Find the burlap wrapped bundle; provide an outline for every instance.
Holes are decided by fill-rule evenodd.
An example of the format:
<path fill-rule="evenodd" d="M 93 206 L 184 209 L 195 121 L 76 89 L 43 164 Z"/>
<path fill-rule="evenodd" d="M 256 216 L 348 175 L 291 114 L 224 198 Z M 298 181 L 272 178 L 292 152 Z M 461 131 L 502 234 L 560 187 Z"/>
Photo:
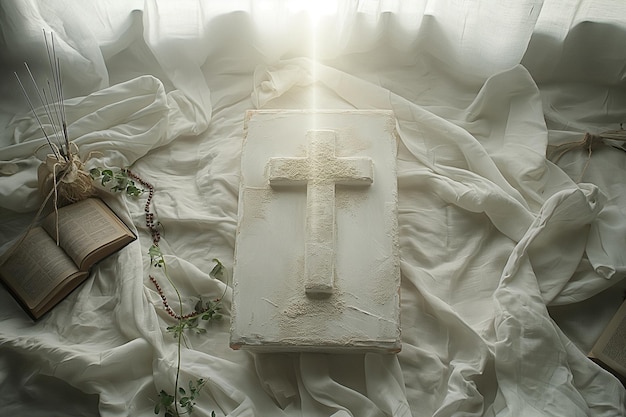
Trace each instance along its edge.
<path fill-rule="evenodd" d="M 77 155 L 69 153 L 68 159 L 52 154 L 48 154 L 45 160 L 41 164 L 38 169 L 38 188 L 43 198 L 49 200 L 51 196 L 56 208 L 83 200 L 94 195 L 96 192 L 90 173 L 84 170 L 84 164 Z"/>

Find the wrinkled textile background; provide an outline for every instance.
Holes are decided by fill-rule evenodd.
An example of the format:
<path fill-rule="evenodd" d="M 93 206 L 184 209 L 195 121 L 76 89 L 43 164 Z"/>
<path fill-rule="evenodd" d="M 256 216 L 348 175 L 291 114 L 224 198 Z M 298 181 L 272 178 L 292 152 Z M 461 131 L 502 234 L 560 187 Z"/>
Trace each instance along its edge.
<path fill-rule="evenodd" d="M 615 130 L 626 120 L 626 3 L 607 0 L 437 1 L 113 1 L 11 0 L 0 3 L 1 76 L 0 81 L 0 246 L 4 252 L 27 226 L 39 206 L 36 172 L 44 139 L 12 72 L 29 81 L 22 63 L 27 60 L 36 78 L 45 85 L 47 66 L 42 30 L 53 32 L 62 73 L 69 133 L 89 167 L 128 167 L 157 187 L 152 207 L 163 227 L 161 246 L 171 275 L 190 310 L 197 294 L 208 300 L 225 294 L 222 320 L 209 323 L 205 334 L 188 334 L 182 349 L 181 382 L 206 378 L 193 415 L 264 416 L 626 416 L 626 393 L 617 380 L 584 356 L 623 298 L 626 269 L 626 155 L 618 142 L 574 148 L 548 161 L 546 153 L 551 147 L 582 141 L 584 134 Z M 257 108 L 313 108 L 391 109 L 397 117 L 399 134 L 398 169 L 403 349 L 399 355 L 253 354 L 228 349 L 230 290 L 236 223 L 239 162 L 245 110 Z M 108 195 L 106 201 L 137 231 L 140 239 L 94 267 L 90 278 L 40 322 L 32 323 L 3 288 L 0 293 L 0 408 L 16 416 L 151 416 L 160 391 L 173 392 L 178 344 L 166 327 L 172 325 L 148 276 L 157 276 L 171 301 L 176 293 L 150 264 L 148 252 L 151 242 L 143 214 L 145 200 Z M 209 275 L 216 257 L 228 268 L 222 281 Z"/>

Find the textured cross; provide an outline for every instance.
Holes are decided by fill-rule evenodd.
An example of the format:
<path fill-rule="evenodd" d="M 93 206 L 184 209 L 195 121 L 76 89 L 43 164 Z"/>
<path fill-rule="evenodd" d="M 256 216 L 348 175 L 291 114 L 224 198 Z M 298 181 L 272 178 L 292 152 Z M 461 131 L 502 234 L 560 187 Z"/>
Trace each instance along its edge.
<path fill-rule="evenodd" d="M 368 186 L 373 183 L 373 161 L 366 157 L 340 157 L 336 155 L 336 141 L 335 130 L 312 130 L 307 132 L 307 157 L 272 157 L 269 162 L 269 180 L 271 187 L 298 186 L 306 186 L 307 193 L 306 214 L 305 261 L 304 269 L 306 294 L 310 296 L 322 296 L 331 294 L 334 288 L 336 231 L 335 216 L 335 185 Z"/>

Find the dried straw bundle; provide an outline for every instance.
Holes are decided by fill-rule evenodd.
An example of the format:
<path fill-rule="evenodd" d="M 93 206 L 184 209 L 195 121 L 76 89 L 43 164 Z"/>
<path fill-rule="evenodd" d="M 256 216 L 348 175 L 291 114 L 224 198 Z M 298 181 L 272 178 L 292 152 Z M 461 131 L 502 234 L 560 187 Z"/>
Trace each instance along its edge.
<path fill-rule="evenodd" d="M 77 155 L 70 153 L 69 159 L 59 158 L 53 154 L 48 154 L 45 161 L 41 163 L 38 169 L 38 186 L 40 193 L 45 200 L 54 194 L 54 207 L 60 207 L 83 200 L 96 194 L 96 190 L 90 175 L 84 168 L 84 164 Z"/>
<path fill-rule="evenodd" d="M 78 155 L 78 146 L 69 140 L 68 130 L 66 121 L 64 103 L 60 62 L 56 55 L 54 35 L 50 35 L 50 44 L 44 29 L 44 37 L 48 59 L 51 71 L 52 81 L 47 80 L 46 84 L 47 88 L 40 88 L 27 63 L 24 64 L 43 112 L 41 118 L 17 72 L 14 73 L 23 93 L 52 153 L 48 154 L 38 168 L 38 188 L 41 194 L 43 201 L 33 220 L 17 243 L 0 257 L 0 265 L 8 259 L 15 249 L 21 245 L 31 229 L 39 221 L 39 217 L 46 208 L 50 208 L 48 203 L 52 202 L 52 210 L 57 214 L 56 223 L 56 241 L 59 245 L 58 213 L 57 209 L 62 206 L 78 202 L 96 194 L 96 189 L 93 184 L 91 175 L 84 168 L 84 163 Z"/>
<path fill-rule="evenodd" d="M 52 196 L 55 212 L 58 207 L 77 202 L 94 195 L 96 191 L 89 173 L 84 170 L 84 163 L 78 155 L 78 148 L 74 143 L 70 142 L 66 122 L 60 61 L 57 57 L 53 32 L 50 36 L 50 44 L 44 29 L 44 38 L 51 72 L 52 82 L 46 81 L 47 88 L 40 88 L 28 65 L 24 64 L 43 112 L 41 119 L 17 72 L 14 72 L 18 82 L 52 153 L 47 155 L 45 159 L 38 168 L 38 187 L 43 199 L 42 209 L 46 205 Z"/>

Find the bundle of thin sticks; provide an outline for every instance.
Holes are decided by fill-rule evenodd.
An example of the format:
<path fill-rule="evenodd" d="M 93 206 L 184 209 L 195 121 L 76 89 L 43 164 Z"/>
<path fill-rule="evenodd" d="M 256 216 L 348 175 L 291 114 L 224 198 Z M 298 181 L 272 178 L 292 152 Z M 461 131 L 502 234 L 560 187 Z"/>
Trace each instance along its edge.
<path fill-rule="evenodd" d="M 43 113 L 40 117 L 36 108 L 18 74 L 14 72 L 17 80 L 51 151 L 38 169 L 38 183 L 40 192 L 44 200 L 42 205 L 42 209 L 52 197 L 55 211 L 58 207 L 82 200 L 95 194 L 95 189 L 90 175 L 84 168 L 84 164 L 78 155 L 78 147 L 69 140 L 65 111 L 60 61 L 56 54 L 54 33 L 50 33 L 50 42 L 44 29 L 44 37 L 46 49 L 52 80 L 46 80 L 46 84 L 42 89 L 37 83 L 27 63 L 23 63 L 34 88 Z"/>
<path fill-rule="evenodd" d="M 83 200 L 96 194 L 96 189 L 89 173 L 84 168 L 84 164 L 78 154 L 78 147 L 69 138 L 65 111 L 60 61 L 56 55 L 56 50 L 53 33 L 50 34 L 50 43 L 44 29 L 44 37 L 52 81 L 46 80 L 45 88 L 40 88 L 27 63 L 24 64 L 40 105 L 39 114 L 17 72 L 14 73 L 33 114 L 45 138 L 50 151 L 38 169 L 38 187 L 43 200 L 33 220 L 25 232 L 13 247 L 0 257 L 1 265 L 24 240 L 52 199 L 52 210 L 58 215 L 57 209 L 62 206 Z M 57 220 L 56 235 L 57 245 L 59 242 L 59 233 Z"/>

